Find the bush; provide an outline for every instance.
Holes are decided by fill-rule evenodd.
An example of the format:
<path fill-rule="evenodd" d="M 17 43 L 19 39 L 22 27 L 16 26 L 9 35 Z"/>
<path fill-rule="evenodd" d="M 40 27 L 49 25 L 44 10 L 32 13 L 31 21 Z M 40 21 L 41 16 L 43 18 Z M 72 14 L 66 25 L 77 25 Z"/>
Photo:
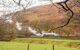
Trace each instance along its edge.
<path fill-rule="evenodd" d="M 11 41 L 11 40 L 16 38 L 16 35 L 13 33 L 9 33 L 5 32 L 7 33 L 2 32 L 2 34 L 0 31 L 0 41 Z"/>
<path fill-rule="evenodd" d="M 0 21 L 0 41 L 9 41 L 16 38 L 15 31 L 14 27 L 12 27 L 14 26 L 8 23 L 4 23 L 3 21 Z"/>

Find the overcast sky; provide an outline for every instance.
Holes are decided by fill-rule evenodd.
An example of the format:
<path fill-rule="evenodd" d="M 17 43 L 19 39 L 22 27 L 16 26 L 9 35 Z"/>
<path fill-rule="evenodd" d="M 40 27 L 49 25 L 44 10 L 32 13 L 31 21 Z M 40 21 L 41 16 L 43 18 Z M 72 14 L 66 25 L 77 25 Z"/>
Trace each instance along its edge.
<path fill-rule="evenodd" d="M 22 9 L 22 7 L 20 7 L 14 3 L 13 0 L 0 0 L 0 15 L 3 14 L 3 12 L 6 14 L 6 13 L 9 13 L 9 12 L 14 12 Z M 21 1 L 21 4 L 23 4 L 24 6 L 26 6 L 26 3 L 31 2 L 31 5 L 28 5 L 28 7 L 27 8 L 31 8 L 31 7 L 40 6 L 40 5 L 46 5 L 46 4 L 50 4 L 50 1 L 49 0 L 27 0 L 28 2 L 25 1 L 25 0 L 23 0 Z M 57 2 L 65 1 L 65 0 L 53 0 L 53 3 L 57 3 Z M 18 0 L 15 0 L 17 2 Z M 2 12 L 2 11 L 4 11 Z M 5 12 L 6 11 L 6 12 Z"/>

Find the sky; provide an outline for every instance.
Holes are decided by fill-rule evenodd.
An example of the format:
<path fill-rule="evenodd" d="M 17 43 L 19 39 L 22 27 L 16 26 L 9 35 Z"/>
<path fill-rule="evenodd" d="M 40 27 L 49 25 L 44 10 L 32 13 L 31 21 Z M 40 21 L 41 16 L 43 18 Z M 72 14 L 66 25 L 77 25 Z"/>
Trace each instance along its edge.
<path fill-rule="evenodd" d="M 17 5 L 11 0 L 0 0 L 0 15 L 3 15 L 3 12 L 5 14 L 18 11 L 23 9 L 21 8 L 23 7 L 20 7 Z M 50 1 L 48 0 L 26 0 L 29 2 L 27 2 L 24 0 L 22 0 L 21 4 L 23 4 L 25 8 L 26 4 L 26 3 L 31 2 L 31 4 L 27 6 L 27 8 L 25 9 L 31 8 L 37 6 L 45 5 L 50 4 Z M 53 0 L 53 3 L 56 3 L 61 2 L 66 0 Z M 19 0 L 14 0 L 17 2 Z"/>

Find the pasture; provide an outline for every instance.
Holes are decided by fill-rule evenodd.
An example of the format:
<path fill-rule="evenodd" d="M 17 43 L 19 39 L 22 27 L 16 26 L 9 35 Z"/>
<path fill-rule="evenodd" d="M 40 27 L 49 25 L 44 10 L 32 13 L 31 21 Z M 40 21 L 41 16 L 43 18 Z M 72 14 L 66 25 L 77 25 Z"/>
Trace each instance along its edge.
<path fill-rule="evenodd" d="M 80 50 L 80 40 L 71 40 L 57 39 L 50 39 L 36 38 L 18 38 L 14 40 L 9 42 L 8 40 L 8 42 L 0 41 L 0 50 L 28 50 L 27 47 L 28 49 L 28 43 L 29 45 L 29 50 L 49 50 L 53 50 L 53 44 L 54 46 L 54 50 Z"/>

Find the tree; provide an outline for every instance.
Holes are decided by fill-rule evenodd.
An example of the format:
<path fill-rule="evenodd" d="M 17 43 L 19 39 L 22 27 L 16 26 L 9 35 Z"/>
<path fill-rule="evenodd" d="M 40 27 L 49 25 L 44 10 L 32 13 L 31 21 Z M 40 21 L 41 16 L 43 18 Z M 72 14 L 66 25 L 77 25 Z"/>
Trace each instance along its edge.
<path fill-rule="evenodd" d="M 6 22 L 6 19 L 0 19 L 0 40 L 3 41 L 9 41 L 16 38 L 16 29 L 14 25 Z"/>
<path fill-rule="evenodd" d="M 57 3 L 58 5 L 62 6 L 63 9 L 65 9 L 66 11 L 70 11 L 71 14 L 71 16 L 69 17 L 69 19 L 67 19 L 67 22 L 63 25 L 57 27 L 50 30 L 51 31 L 51 30 L 55 30 L 55 29 L 61 28 L 67 26 L 70 22 L 73 17 L 74 13 L 72 9 L 68 7 L 67 3 L 69 0 L 66 0 L 65 2 L 60 2 L 60 3 Z M 51 2 L 54 5 L 53 0 L 50 0 Z M 61 4 L 64 3 L 64 5 Z M 65 7 L 67 7 L 65 8 Z M 64 6 L 65 5 L 65 6 Z M 67 8 L 67 9 L 66 9 Z"/>
<path fill-rule="evenodd" d="M 25 11 L 27 7 L 31 5 L 31 1 L 27 0 L 17 0 L 19 1 L 13 0 L 16 5 L 17 3 L 17 5 L 22 7 L 24 11 Z M 26 2 L 26 4 L 22 3 L 22 1 Z"/>
<path fill-rule="evenodd" d="M 55 3 L 57 4 L 63 8 L 62 10 L 67 10 L 65 12 L 69 14 L 66 14 L 70 16 L 66 19 L 66 22 L 62 25 L 58 25 L 58 27 L 54 28 L 54 26 L 52 25 L 55 25 L 47 22 L 45 23 L 38 22 L 34 23 L 34 26 L 32 22 L 31 24 L 33 25 L 33 27 L 37 28 L 37 29 L 40 33 L 44 27 L 45 32 L 46 31 L 49 31 L 50 32 L 60 28 L 62 28 L 68 25 L 73 17 L 74 15 L 74 13 L 72 9 L 70 9 L 76 5 L 79 6 L 80 5 L 80 1 L 77 0 L 77 3 L 79 4 L 75 4 L 75 5 L 70 7 L 70 5 L 73 3 L 69 4 L 68 5 L 68 1 L 69 1 L 71 0 L 67 0 L 64 2 Z M 7 1 L 9 2 L 6 2 L 10 4 L 7 5 L 5 1 L 6 0 L 1 0 L 4 1 L 0 3 L 2 6 L 3 4 L 4 9 L 5 8 L 7 7 L 12 8 L 8 6 L 10 6 L 13 2 L 15 4 L 13 5 L 17 5 L 12 7 L 14 7 L 14 9 L 16 9 L 18 11 L 14 10 L 16 13 L 14 13 L 10 14 L 14 17 L 11 18 L 14 18 L 15 22 L 18 21 L 18 22 L 22 22 L 22 24 L 25 19 L 23 15 L 25 15 L 23 14 L 22 13 L 20 10 L 19 12 L 18 9 L 20 9 L 21 7 L 23 11 L 24 10 L 25 13 L 27 13 L 25 11 L 29 9 L 27 9 L 29 5 L 30 6 L 32 3 L 32 1 L 30 0 L 10 0 L 12 1 L 8 0 Z M 54 6 L 54 2 L 53 4 L 52 0 L 48 0 L 52 3 L 52 6 Z M 4 26 L 9 25 L 10 24 L 5 24 L 7 25 L 4 24 L 4 25 Z M 5 32 L 8 30 L 9 30 L 8 28 Z M 20 7 L 17 9 L 18 8 L 15 7 Z M 11 12 L 12 10 L 12 9 L 10 10 Z M 6 23 L 4 21 L 3 23 Z M 4 13 L 3 15 L 5 15 Z M 44 15 L 43 13 L 42 15 Z M 25 3 L 24 4 L 24 2 L 25 2 Z M 2 11 L 3 11 L 3 10 L 2 9 Z M 10 13 L 10 12 L 9 11 L 9 13 Z M 46 14 L 45 13 L 45 15 L 46 15 Z M 28 15 L 26 15 L 26 16 L 27 16 Z M 27 26 L 26 25 L 26 27 L 27 27 Z M 11 30 L 11 32 L 12 32 L 12 31 Z M 21 12 L 21 13 L 20 13 L 20 12 Z M 3 24 L 2 24 L 2 25 L 3 25 Z"/>

